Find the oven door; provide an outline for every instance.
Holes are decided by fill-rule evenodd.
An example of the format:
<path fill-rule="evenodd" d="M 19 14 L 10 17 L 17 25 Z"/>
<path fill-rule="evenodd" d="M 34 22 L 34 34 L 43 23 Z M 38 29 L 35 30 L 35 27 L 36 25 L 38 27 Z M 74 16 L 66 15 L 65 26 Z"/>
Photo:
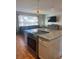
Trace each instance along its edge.
<path fill-rule="evenodd" d="M 39 42 L 38 44 L 39 40 L 38 42 L 38 36 L 34 36 L 33 34 L 28 34 L 28 36 L 27 43 L 30 48 L 34 51 L 37 56 L 38 54 L 38 46 Z"/>
<path fill-rule="evenodd" d="M 30 37 L 28 37 L 27 43 L 28 45 L 32 50 L 36 52 L 36 40 Z"/>

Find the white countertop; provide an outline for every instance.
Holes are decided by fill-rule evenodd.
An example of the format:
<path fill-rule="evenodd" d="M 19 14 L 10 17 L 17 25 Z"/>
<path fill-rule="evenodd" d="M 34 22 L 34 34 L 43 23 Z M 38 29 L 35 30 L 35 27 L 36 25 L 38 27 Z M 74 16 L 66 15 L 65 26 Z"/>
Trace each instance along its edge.
<path fill-rule="evenodd" d="M 41 38 L 48 40 L 53 40 L 61 36 L 62 36 L 62 30 L 54 30 L 46 28 L 38 28 L 36 29 L 24 30 L 30 32 L 31 34 L 31 31 L 34 35 L 38 35 L 40 39 Z M 37 32 L 39 30 L 49 32 L 44 34 L 38 34 L 40 33 L 36 34 L 32 32 Z"/>
<path fill-rule="evenodd" d="M 53 40 L 61 36 L 62 36 L 62 31 L 60 30 L 56 30 L 44 29 L 39 29 L 41 30 L 49 32 L 50 33 L 42 34 L 40 35 L 39 33 L 39 37 L 42 38 L 49 40 Z"/>

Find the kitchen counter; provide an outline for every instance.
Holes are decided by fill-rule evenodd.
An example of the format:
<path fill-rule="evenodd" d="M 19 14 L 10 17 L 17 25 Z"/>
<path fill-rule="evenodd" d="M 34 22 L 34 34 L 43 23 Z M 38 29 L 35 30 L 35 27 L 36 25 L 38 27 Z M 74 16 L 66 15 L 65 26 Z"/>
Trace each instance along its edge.
<path fill-rule="evenodd" d="M 61 36 L 62 34 L 61 30 L 53 30 L 45 28 L 35 28 L 37 29 L 33 29 L 25 30 L 25 32 L 27 32 L 31 33 L 35 36 L 40 36 L 38 37 L 43 38 L 47 40 L 54 40 L 56 38 Z M 46 33 L 43 33 L 44 30 Z"/>
<path fill-rule="evenodd" d="M 53 40 L 61 36 L 62 36 L 62 34 L 61 30 L 57 30 L 45 29 L 39 29 L 41 30 L 49 32 L 50 33 L 43 34 L 39 35 L 41 34 L 38 34 L 39 37 L 49 40 Z"/>
<path fill-rule="evenodd" d="M 55 30 L 44 28 L 37 28 L 35 29 L 24 30 L 26 31 L 23 33 L 28 34 L 28 38 L 27 43 L 28 41 L 28 46 L 32 47 L 31 48 L 35 53 L 38 58 L 39 55 L 40 59 L 56 59 L 57 55 L 61 54 L 61 47 L 62 45 L 61 44 L 62 40 L 61 42 L 62 38 L 61 39 L 62 35 L 62 31 L 60 30 Z M 38 42 L 39 42 L 39 43 L 38 44 Z M 39 52 L 39 53 L 38 54 L 38 52 Z"/>
<path fill-rule="evenodd" d="M 39 29 L 41 30 L 48 31 L 50 33 L 43 34 L 39 35 L 41 34 L 37 35 L 39 36 L 39 55 L 40 59 L 57 59 L 58 56 L 59 58 L 62 54 L 62 31 L 61 30 L 57 30 L 45 29 Z"/>
<path fill-rule="evenodd" d="M 40 35 L 39 33 L 39 37 L 42 38 L 43 38 L 47 40 L 53 40 L 61 36 L 62 36 L 62 34 L 61 30 L 53 30 L 51 31 L 47 31 L 50 33 L 42 34 Z"/>

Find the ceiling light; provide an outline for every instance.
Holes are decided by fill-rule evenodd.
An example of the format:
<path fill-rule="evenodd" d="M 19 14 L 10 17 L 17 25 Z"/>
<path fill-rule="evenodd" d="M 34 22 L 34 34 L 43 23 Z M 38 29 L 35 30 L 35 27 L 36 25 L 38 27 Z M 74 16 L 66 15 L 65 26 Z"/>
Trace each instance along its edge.
<path fill-rule="evenodd" d="M 33 11 L 34 13 L 39 14 L 43 14 L 45 10 L 46 9 L 40 8 L 40 0 L 37 0 L 37 4 L 36 2 L 37 6 L 34 10 L 33 8 Z"/>
<path fill-rule="evenodd" d="M 37 14 L 39 14 L 39 4 L 40 0 L 37 0 Z"/>

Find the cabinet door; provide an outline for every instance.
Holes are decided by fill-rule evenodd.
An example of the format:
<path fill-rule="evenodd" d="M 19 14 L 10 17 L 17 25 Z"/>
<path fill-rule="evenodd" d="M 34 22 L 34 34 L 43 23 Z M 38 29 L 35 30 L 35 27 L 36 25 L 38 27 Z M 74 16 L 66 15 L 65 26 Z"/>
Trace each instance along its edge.
<path fill-rule="evenodd" d="M 40 59 L 49 59 L 49 55 L 48 57 L 49 53 L 48 51 L 49 51 L 47 46 L 45 46 L 42 44 L 40 43 L 44 43 L 39 39 L 39 55 Z"/>
<path fill-rule="evenodd" d="M 61 44 L 60 46 L 61 42 L 61 38 L 61 37 L 54 40 L 48 41 L 44 41 L 44 39 L 40 38 L 39 41 L 39 57 L 42 59 L 56 59 L 60 53 L 61 51 L 60 52 L 61 48 Z M 43 41 L 42 42 L 42 40 L 43 40 Z"/>

